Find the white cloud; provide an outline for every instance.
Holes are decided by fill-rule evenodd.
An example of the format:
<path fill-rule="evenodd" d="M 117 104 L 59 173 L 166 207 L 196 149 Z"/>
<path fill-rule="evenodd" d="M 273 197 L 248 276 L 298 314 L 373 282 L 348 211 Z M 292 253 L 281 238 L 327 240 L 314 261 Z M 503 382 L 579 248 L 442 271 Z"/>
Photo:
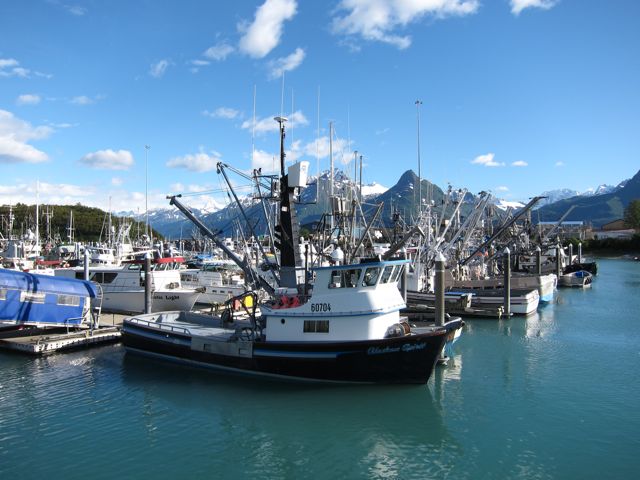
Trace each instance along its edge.
<path fill-rule="evenodd" d="M 226 107 L 219 107 L 213 111 L 203 110 L 202 114 L 213 118 L 234 119 L 240 115 L 239 111 L 232 108 Z"/>
<path fill-rule="evenodd" d="M 75 5 L 65 5 L 65 9 L 70 13 L 76 16 L 82 16 L 86 14 L 87 13 L 87 9 L 81 6 Z"/>
<path fill-rule="evenodd" d="M 511 163 L 511 166 L 518 167 L 524 167 L 528 166 L 528 163 L 524 161 L 520 160 L 519 161 L 515 161 Z"/>
<path fill-rule="evenodd" d="M 334 160 L 345 165 L 353 160 L 353 153 L 347 140 L 340 138 L 334 138 L 331 147 L 330 145 L 328 136 L 324 136 L 306 144 L 301 150 L 310 157 L 323 159 L 329 157 L 331 148 L 333 150 Z"/>
<path fill-rule="evenodd" d="M 93 98 L 85 95 L 79 95 L 81 96 L 76 96 L 72 98 L 71 97 L 70 103 L 81 106 L 90 105 L 95 103 L 100 100 L 104 99 L 104 95 L 97 95 Z"/>
<path fill-rule="evenodd" d="M 9 67 L 14 67 L 19 65 L 18 61 L 12 58 L 8 58 L 6 59 L 0 58 L 0 69 L 5 69 Z"/>
<path fill-rule="evenodd" d="M 80 160 L 80 162 L 92 168 L 112 170 L 127 170 L 133 166 L 134 162 L 132 154 L 126 150 L 121 150 L 115 151 L 110 149 L 106 149 L 84 155 Z"/>
<path fill-rule="evenodd" d="M 273 50 L 280 42 L 282 34 L 284 22 L 291 19 L 295 16 L 297 9 L 297 2 L 294 0 L 266 0 L 261 6 L 257 8 L 253 23 L 249 25 L 239 25 L 239 29 L 244 33 L 239 42 L 239 49 L 243 52 L 254 58 L 263 58 Z"/>
<path fill-rule="evenodd" d="M 554 166 L 557 167 L 561 167 L 565 166 L 565 163 L 562 161 L 557 161 Z"/>
<path fill-rule="evenodd" d="M 208 48 L 203 54 L 204 57 L 210 60 L 221 61 L 226 59 L 228 55 L 234 52 L 235 48 L 227 43 L 223 41 L 216 44 Z"/>
<path fill-rule="evenodd" d="M 280 130 L 278 122 L 274 120 L 275 115 L 273 116 L 267 117 L 260 119 L 256 119 L 255 132 L 259 134 L 276 131 Z M 308 125 L 308 121 L 302 112 L 298 110 L 287 117 L 290 125 L 292 122 L 296 127 L 302 125 Z M 249 130 L 253 129 L 253 120 L 245 120 L 242 124 L 241 128 Z"/>
<path fill-rule="evenodd" d="M 218 162 L 221 161 L 221 155 L 217 152 L 212 152 L 209 154 L 203 152 L 195 154 L 189 154 L 171 159 L 166 162 L 166 166 L 170 168 L 183 168 L 195 172 L 207 172 L 215 169 Z"/>
<path fill-rule="evenodd" d="M 293 53 L 285 57 L 282 57 L 269 62 L 270 73 L 269 75 L 271 79 L 278 78 L 285 72 L 294 70 L 301 64 L 305 57 L 305 51 L 301 48 L 298 47 Z"/>
<path fill-rule="evenodd" d="M 28 144 L 29 141 L 47 138 L 54 131 L 51 127 L 45 126 L 32 127 L 30 123 L 17 118 L 10 112 L 0 109 L 0 163 L 37 163 L 44 162 L 48 160 L 47 154 Z"/>
<path fill-rule="evenodd" d="M 124 182 L 124 180 L 122 178 L 118 177 L 112 177 L 111 181 L 111 185 L 116 186 L 121 186 Z"/>
<path fill-rule="evenodd" d="M 21 94 L 23 95 L 19 95 L 16 101 L 17 105 L 35 105 L 41 102 L 41 98 L 39 95 L 35 94 Z"/>
<path fill-rule="evenodd" d="M 505 192 L 509 191 L 509 188 L 505 186 L 497 186 L 495 190 L 499 192 Z"/>
<path fill-rule="evenodd" d="M 495 154 L 493 153 L 487 153 L 489 154 L 481 155 L 477 156 L 475 159 L 471 161 L 472 164 L 476 164 L 481 165 L 488 167 L 496 167 L 505 166 L 504 163 L 497 162 L 494 160 Z"/>
<path fill-rule="evenodd" d="M 170 65 L 170 60 L 164 59 L 156 63 L 151 65 L 149 72 L 150 75 L 156 78 L 159 78 L 163 76 Z"/>
<path fill-rule="evenodd" d="M 262 150 L 255 150 L 252 161 L 252 169 L 262 169 L 262 173 L 272 173 L 278 171 L 280 164 L 279 155 L 274 154 L 266 152 Z"/>
<path fill-rule="evenodd" d="M 11 58 L 0 58 L 0 77 L 12 77 L 14 76 L 26 78 L 30 75 L 30 70 L 19 66 L 19 62 L 15 59 Z"/>
<path fill-rule="evenodd" d="M 515 15 L 519 15 L 521 11 L 527 8 L 539 8 L 547 10 L 551 8 L 557 4 L 559 0 L 510 0 L 511 8 L 511 12 Z"/>
<path fill-rule="evenodd" d="M 427 15 L 439 18 L 456 15 L 461 16 L 472 14 L 479 10 L 480 0 L 342 0 L 337 11 L 345 11 L 344 16 L 335 16 L 332 22 L 333 33 L 345 35 L 349 37 L 360 37 L 368 41 L 378 41 L 390 44 L 400 49 L 404 49 L 410 46 L 412 38 L 392 33 L 397 29 L 403 28 Z"/>
<path fill-rule="evenodd" d="M 63 204 L 76 203 L 80 201 L 84 202 L 87 197 L 95 193 L 94 187 L 83 185 L 82 186 L 62 183 L 56 184 L 34 181 L 31 183 L 26 183 L 6 185 L 0 185 L 0 204 L 13 203 L 19 202 L 29 204 L 33 204 L 37 193 L 41 203 L 56 204 Z"/>

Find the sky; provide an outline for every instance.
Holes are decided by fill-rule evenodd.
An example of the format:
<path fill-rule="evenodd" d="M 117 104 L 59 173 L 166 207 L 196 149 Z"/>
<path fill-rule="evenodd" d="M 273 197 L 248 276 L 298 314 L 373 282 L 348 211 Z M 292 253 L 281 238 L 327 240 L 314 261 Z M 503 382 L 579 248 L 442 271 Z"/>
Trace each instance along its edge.
<path fill-rule="evenodd" d="M 311 173 L 327 169 L 330 131 L 336 165 L 352 173 L 354 157 L 363 156 L 363 182 L 392 186 L 406 169 L 417 171 L 440 187 L 468 188 L 470 192 L 490 191 L 500 198 L 523 201 L 546 190 L 569 188 L 582 191 L 604 184 L 616 184 L 640 170 L 640 1 L 631 0 L 243 0 L 238 2 L 181 0 L 0 0 L 0 205 L 22 203 L 82 204 L 120 211 L 145 212 L 145 208 L 168 207 L 167 193 L 193 194 L 184 202 L 197 207 L 227 204 L 216 164 L 221 161 L 247 173 L 258 167 L 272 171 L 280 147 L 275 116 L 287 116 L 287 161 L 309 160 Z M 234 177 L 236 186 L 247 185 L 240 177 Z"/>

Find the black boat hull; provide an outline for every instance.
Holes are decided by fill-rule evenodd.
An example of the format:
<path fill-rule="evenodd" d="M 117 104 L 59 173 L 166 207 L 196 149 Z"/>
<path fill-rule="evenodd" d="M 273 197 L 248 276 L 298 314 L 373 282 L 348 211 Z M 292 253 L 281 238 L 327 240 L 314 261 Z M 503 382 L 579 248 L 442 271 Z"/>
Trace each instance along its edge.
<path fill-rule="evenodd" d="M 373 341 L 318 343 L 246 341 L 238 346 L 239 354 L 226 354 L 212 353 L 202 341 L 194 342 L 190 336 L 177 333 L 158 332 L 145 326 L 128 324 L 122 329 L 122 339 L 128 351 L 180 362 L 232 372 L 282 378 L 293 380 L 322 382 L 369 383 L 405 383 L 422 384 L 427 382 L 444 346 L 449 330 L 444 330 Z"/>

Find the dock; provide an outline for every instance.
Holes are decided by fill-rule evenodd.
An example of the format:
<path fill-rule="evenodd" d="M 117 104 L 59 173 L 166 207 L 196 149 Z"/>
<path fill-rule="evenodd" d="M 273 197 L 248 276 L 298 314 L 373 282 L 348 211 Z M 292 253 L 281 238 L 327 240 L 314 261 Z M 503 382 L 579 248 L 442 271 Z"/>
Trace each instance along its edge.
<path fill-rule="evenodd" d="M 3 333 L 0 337 L 0 348 L 33 355 L 44 355 L 76 349 L 102 345 L 120 341 L 120 327 L 125 315 L 102 313 L 100 321 L 100 326 L 92 330 L 88 328 L 76 329 L 67 331 L 63 328 L 36 328 L 19 330 Z"/>
<path fill-rule="evenodd" d="M 23 336 L 13 336 L 0 339 L 0 347 L 7 349 L 34 355 L 44 355 L 72 349 L 96 346 L 119 341 L 121 334 L 118 327 L 110 326 L 97 328 L 93 330 L 87 329 L 77 330 L 61 333 L 48 333 L 40 330 L 37 333 Z M 29 333 L 28 329 L 20 332 L 23 333 Z"/>

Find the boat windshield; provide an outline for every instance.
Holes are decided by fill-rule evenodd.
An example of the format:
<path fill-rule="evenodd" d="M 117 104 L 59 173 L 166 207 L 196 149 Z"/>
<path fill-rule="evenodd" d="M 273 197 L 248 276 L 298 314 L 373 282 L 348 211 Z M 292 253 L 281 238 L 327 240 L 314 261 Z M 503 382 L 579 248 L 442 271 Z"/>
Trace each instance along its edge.
<path fill-rule="evenodd" d="M 361 273 L 361 269 L 350 269 L 348 270 L 335 270 L 331 272 L 329 288 L 356 288 L 358 283 L 359 278 Z"/>
<path fill-rule="evenodd" d="M 390 280 L 394 267 L 393 265 L 387 265 L 384 269 L 382 274 L 381 283 L 388 283 Z"/>
<path fill-rule="evenodd" d="M 380 274 L 380 267 L 370 267 L 366 269 L 364 276 L 362 285 L 366 287 L 369 286 L 374 286 L 377 282 L 378 278 Z"/>

